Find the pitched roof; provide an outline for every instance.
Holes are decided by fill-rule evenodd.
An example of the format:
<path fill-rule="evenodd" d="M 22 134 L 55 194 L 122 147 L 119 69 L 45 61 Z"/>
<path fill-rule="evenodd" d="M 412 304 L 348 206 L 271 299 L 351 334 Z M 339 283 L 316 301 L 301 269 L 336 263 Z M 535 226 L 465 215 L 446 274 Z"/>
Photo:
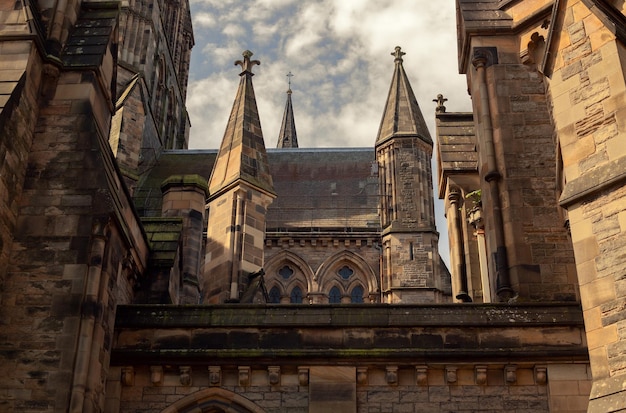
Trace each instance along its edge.
<path fill-rule="evenodd" d="M 377 231 L 379 227 L 378 204 L 378 172 L 373 148 L 329 148 L 319 149 L 285 148 L 281 149 L 269 149 L 267 155 L 277 197 L 268 209 L 267 224 L 268 231 L 328 231 L 350 229 L 354 231 Z M 216 158 L 216 150 L 165 150 L 152 169 L 145 174 L 139 182 L 134 194 L 135 205 L 141 216 L 160 216 L 162 203 L 161 185 L 169 176 L 195 174 L 208 178 Z"/>
<path fill-rule="evenodd" d="M 244 60 L 234 63 L 241 65 L 243 70 L 240 74 L 241 78 L 229 119 L 219 151 L 216 162 L 209 181 L 209 189 L 211 197 L 216 196 L 240 182 L 244 181 L 259 190 L 270 194 L 274 193 L 271 176 L 269 170 L 264 142 L 252 81 L 251 67 L 261 62 L 254 60 L 249 60 L 253 53 L 245 50 L 243 54 Z"/>
<path fill-rule="evenodd" d="M 393 77 L 378 134 L 376 141 L 376 146 L 394 137 L 416 137 L 431 145 L 433 142 L 405 71 L 402 64 L 403 60 L 402 57 L 405 53 L 401 51 L 401 47 L 396 47 L 393 54 L 395 64 Z"/>
<path fill-rule="evenodd" d="M 378 231 L 380 224 L 378 213 L 378 172 L 373 148 L 329 148 L 319 149 L 286 148 L 267 151 L 277 196 L 268 209 L 266 225 L 268 231 L 288 231 L 292 232 L 349 230 L 347 231 Z"/>
<path fill-rule="evenodd" d="M 436 114 L 437 128 L 438 154 L 439 190 L 439 197 L 443 199 L 445 192 L 445 182 L 448 177 L 463 174 L 477 174 L 478 168 L 478 163 L 477 140 L 475 133 L 474 117 L 472 113 L 461 113 L 457 112 L 449 113 L 441 112 Z"/>
<path fill-rule="evenodd" d="M 298 148 L 298 143 L 295 123 L 292 104 L 291 98 L 292 92 L 290 88 L 287 92 L 287 100 L 277 144 L 277 148 Z"/>

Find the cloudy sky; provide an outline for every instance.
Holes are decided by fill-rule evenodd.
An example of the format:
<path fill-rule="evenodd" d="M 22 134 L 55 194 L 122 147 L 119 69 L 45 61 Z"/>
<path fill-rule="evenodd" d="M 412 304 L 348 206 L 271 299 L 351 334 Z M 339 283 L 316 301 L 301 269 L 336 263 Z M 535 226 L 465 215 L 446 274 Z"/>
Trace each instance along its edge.
<path fill-rule="evenodd" d="M 192 125 L 189 147 L 202 149 L 217 148 L 222 138 L 239 79 L 240 66 L 234 66 L 234 61 L 240 59 L 243 50 L 251 50 L 262 65 L 254 67 L 255 76 L 253 80 L 266 146 L 273 149 L 276 145 L 286 98 L 287 72 L 292 72 L 291 82 L 292 96 L 298 139 L 300 147 L 368 147 L 374 144 L 394 67 L 392 53 L 395 46 L 401 46 L 404 53 L 404 66 L 425 118 L 434 137 L 434 99 L 439 92 L 449 99 L 446 105 L 449 111 L 466 111 L 471 109 L 464 76 L 458 74 L 456 43 L 455 2 L 450 0 L 190 0 L 195 37 L 187 103 Z M 444 237 L 446 229 L 439 203 L 438 228 Z M 448 249 L 445 238 L 440 248 L 442 253 Z"/>

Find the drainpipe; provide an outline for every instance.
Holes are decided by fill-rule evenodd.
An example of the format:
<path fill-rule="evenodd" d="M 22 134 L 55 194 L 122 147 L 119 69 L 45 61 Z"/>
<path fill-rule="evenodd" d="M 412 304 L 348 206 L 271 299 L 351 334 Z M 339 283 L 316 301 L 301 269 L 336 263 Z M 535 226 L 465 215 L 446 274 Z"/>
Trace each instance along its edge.
<path fill-rule="evenodd" d="M 102 272 L 102 267 L 107 240 L 105 233 L 107 221 L 103 220 L 95 223 L 92 233 L 91 247 L 81 309 L 78 343 L 76 348 L 74 373 L 72 384 L 69 413 L 81 413 L 92 409 L 85 409 L 85 394 L 88 388 L 88 381 L 94 345 L 94 338 L 96 319 L 102 315 L 102 304 L 99 300 Z"/>
<path fill-rule="evenodd" d="M 455 280 L 455 285 L 457 289 L 455 298 L 463 302 L 473 302 L 468 293 L 467 273 L 465 257 L 463 245 L 464 245 L 461 216 L 459 209 L 461 196 L 460 191 L 456 188 L 451 188 L 448 197 L 450 204 L 449 210 L 450 220 L 452 224 L 451 228 L 452 236 L 454 243 L 453 254 L 455 259 L 456 267 L 453 271 L 453 276 Z"/>
<path fill-rule="evenodd" d="M 479 81 L 480 107 L 480 117 L 482 125 L 481 142 L 480 150 L 487 163 L 487 172 L 484 178 L 488 184 L 491 201 L 491 214 L 493 218 L 496 250 L 493 254 L 496 272 L 496 293 L 502 301 L 507 301 L 516 295 L 511 285 L 505 240 L 503 221 L 499 191 L 499 181 L 501 176 L 497 169 L 493 136 L 488 86 L 486 78 L 486 69 L 492 52 L 484 49 L 475 49 L 472 63 L 476 69 Z"/>

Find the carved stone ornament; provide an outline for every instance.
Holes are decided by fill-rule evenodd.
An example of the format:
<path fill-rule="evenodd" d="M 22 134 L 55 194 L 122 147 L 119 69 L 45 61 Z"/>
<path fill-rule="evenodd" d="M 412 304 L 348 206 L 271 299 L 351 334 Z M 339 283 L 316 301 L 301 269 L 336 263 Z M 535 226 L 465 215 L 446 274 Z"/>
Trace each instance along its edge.
<path fill-rule="evenodd" d="M 270 385 L 279 385 L 280 383 L 281 374 L 279 366 L 269 366 L 268 369 L 268 378 Z"/>
<path fill-rule="evenodd" d="M 485 385 L 487 382 L 487 367 L 485 366 L 476 366 L 475 369 L 475 376 L 476 384 L 481 385 Z"/>
<path fill-rule="evenodd" d="M 209 373 L 209 385 L 212 386 L 221 386 L 221 368 L 218 366 L 210 366 L 208 367 Z"/>
<path fill-rule="evenodd" d="M 121 381 L 122 385 L 127 386 L 133 386 L 134 384 L 134 371 L 133 367 L 123 367 L 121 370 Z"/>
<path fill-rule="evenodd" d="M 388 384 L 391 385 L 397 385 L 398 383 L 398 367 L 396 366 L 387 366 L 386 369 L 386 379 Z"/>
<path fill-rule="evenodd" d="M 250 382 L 250 370 L 251 370 L 249 366 L 239 366 L 238 369 L 238 376 L 239 386 L 244 387 L 245 387 L 249 386 Z"/>
<path fill-rule="evenodd" d="M 308 386 L 309 382 L 309 369 L 307 368 L 301 367 L 299 368 L 298 369 L 298 375 L 299 385 L 302 386 Z"/>
<path fill-rule="evenodd" d="M 367 367 L 358 367 L 357 370 L 357 377 L 356 375 L 357 380 L 357 384 L 367 384 L 368 380 L 368 376 L 367 374 L 368 370 Z"/>
<path fill-rule="evenodd" d="M 179 370 L 180 374 L 180 381 L 183 386 L 189 386 L 192 384 L 191 367 L 189 366 L 181 366 Z"/>
<path fill-rule="evenodd" d="M 446 382 L 449 383 L 456 383 L 457 381 L 457 367 L 453 367 L 449 366 L 445 368 L 445 372 Z"/>
<path fill-rule="evenodd" d="M 505 366 L 505 379 L 508 384 L 512 384 L 516 382 L 517 380 L 517 376 L 516 371 L 517 367 L 512 365 L 510 366 Z"/>
<path fill-rule="evenodd" d="M 163 367 L 161 366 L 151 366 L 150 369 L 151 374 L 150 379 L 151 383 L 154 385 L 158 385 L 162 383 L 163 377 Z"/>
<path fill-rule="evenodd" d="M 535 369 L 535 380 L 537 384 L 542 384 L 542 385 L 547 383 L 547 368 L 544 366 L 536 366 Z"/>
<path fill-rule="evenodd" d="M 428 383 L 428 370 L 427 366 L 416 366 L 416 384 L 419 386 L 426 386 Z"/>

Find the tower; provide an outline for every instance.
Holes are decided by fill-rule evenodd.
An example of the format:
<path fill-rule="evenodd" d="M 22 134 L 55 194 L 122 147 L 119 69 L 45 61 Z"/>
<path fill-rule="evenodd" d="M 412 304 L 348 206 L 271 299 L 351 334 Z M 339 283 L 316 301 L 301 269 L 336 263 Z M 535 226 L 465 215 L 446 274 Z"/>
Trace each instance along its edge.
<path fill-rule="evenodd" d="M 395 66 L 391 85 L 375 145 L 376 157 L 379 167 L 380 191 L 380 213 L 383 249 L 381 280 L 384 301 L 390 303 L 438 302 L 442 300 L 443 284 L 439 276 L 438 234 L 435 227 L 433 199 L 431 162 L 433 143 L 404 69 L 401 48 L 397 46 L 393 54 Z"/>
<path fill-rule="evenodd" d="M 253 53 L 247 50 L 243 52 L 243 60 L 235 63 L 242 66 L 241 78 L 233 106 L 225 132 L 209 182 L 209 220 L 204 271 L 204 300 L 208 303 L 235 302 L 239 301 L 246 275 L 256 272 L 263 266 L 263 250 L 265 231 L 266 210 L 275 197 L 252 82 L 252 67 L 261 63 L 257 60 L 249 60 Z"/>

